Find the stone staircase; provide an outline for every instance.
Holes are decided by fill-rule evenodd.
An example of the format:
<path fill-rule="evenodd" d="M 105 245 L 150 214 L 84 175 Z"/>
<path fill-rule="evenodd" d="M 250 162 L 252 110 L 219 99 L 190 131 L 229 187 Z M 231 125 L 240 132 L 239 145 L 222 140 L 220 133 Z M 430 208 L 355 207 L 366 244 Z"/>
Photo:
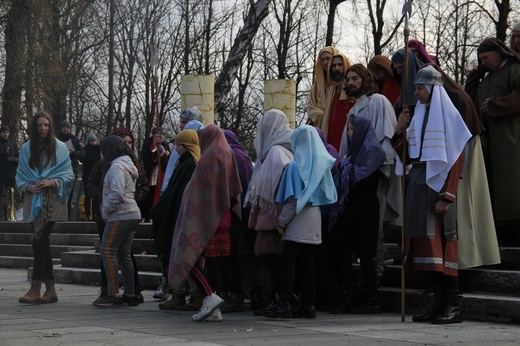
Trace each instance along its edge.
<path fill-rule="evenodd" d="M 460 271 L 460 285 L 464 295 L 463 305 L 467 319 L 485 321 L 508 323 L 520 323 L 520 230 L 514 229 L 497 233 L 502 261 L 499 265 L 483 267 Z M 88 285 L 100 287 L 100 272 L 99 241 L 95 222 L 66 222 L 56 224 L 51 235 L 51 251 L 55 265 L 54 273 L 57 282 L 64 283 Z M 22 222 L 0 222 L 0 267 L 28 269 L 28 279 L 32 274 L 33 263 L 31 246 L 32 230 L 30 225 Z M 388 264 L 381 282 L 380 297 L 382 308 L 386 311 L 401 313 L 401 285 L 400 248 L 398 244 L 400 237 L 400 229 L 386 229 L 385 234 L 386 256 L 387 261 L 394 264 Z M 146 289 L 156 290 L 160 275 L 160 265 L 154 251 L 155 247 L 151 239 L 152 225 L 142 222 L 135 233 L 133 250 L 139 269 L 140 284 Z M 432 294 L 425 290 L 420 275 L 406 275 L 406 313 L 411 314 L 419 312 L 433 301 Z"/>
<path fill-rule="evenodd" d="M 50 237 L 51 249 L 54 265 L 54 275 L 57 282 L 64 283 L 89 285 L 99 287 L 101 283 L 100 278 L 99 238 L 95 222 L 56 222 Z M 7 268 L 13 268 L 28 269 L 28 279 L 32 277 L 33 255 L 31 243 L 32 235 L 31 225 L 23 222 L 6 222 L 0 224 L 0 267 Z M 135 233 L 133 251 L 139 270 L 140 283 L 144 289 L 156 289 L 159 281 L 160 273 L 160 264 L 154 252 L 155 247 L 151 239 L 152 227 L 151 223 L 141 223 Z"/>

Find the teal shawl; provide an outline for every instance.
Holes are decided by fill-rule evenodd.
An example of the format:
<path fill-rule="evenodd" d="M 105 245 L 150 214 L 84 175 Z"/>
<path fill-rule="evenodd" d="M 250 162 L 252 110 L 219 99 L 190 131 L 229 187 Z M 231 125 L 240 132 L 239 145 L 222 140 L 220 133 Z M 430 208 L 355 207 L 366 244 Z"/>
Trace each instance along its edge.
<path fill-rule="evenodd" d="M 302 125 L 295 130 L 291 136 L 292 144 L 292 150 L 294 154 L 294 161 L 288 164 L 283 174 L 280 184 L 277 196 L 276 201 L 284 203 L 290 198 L 297 198 L 297 203 L 296 212 L 299 213 L 307 203 L 317 206 L 333 204 L 337 199 L 337 194 L 332 175 L 331 170 L 336 160 L 328 152 L 314 127 L 307 125 Z"/>
<path fill-rule="evenodd" d="M 62 202 L 67 203 L 69 195 L 73 186 L 75 177 L 72 168 L 68 150 L 64 142 L 56 140 L 56 164 L 52 166 L 49 162 L 40 173 L 36 167 L 32 169 L 29 165 L 29 159 L 31 155 L 30 150 L 30 141 L 23 144 L 20 151 L 18 167 L 16 177 L 17 188 L 20 193 L 23 193 L 27 184 L 35 184 L 37 181 L 47 179 L 59 179 L 60 182 L 58 192 L 58 197 Z M 32 195 L 31 208 L 31 212 L 29 218 L 24 221 L 33 222 L 41 215 L 43 207 L 43 192 L 36 195 Z"/>

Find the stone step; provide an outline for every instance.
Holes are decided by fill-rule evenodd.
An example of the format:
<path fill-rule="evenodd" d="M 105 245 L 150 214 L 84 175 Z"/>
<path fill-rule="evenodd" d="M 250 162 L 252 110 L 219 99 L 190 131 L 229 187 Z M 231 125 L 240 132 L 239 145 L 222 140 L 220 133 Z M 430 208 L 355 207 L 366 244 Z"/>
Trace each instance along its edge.
<path fill-rule="evenodd" d="M 68 252 L 61 253 L 61 263 L 62 267 L 98 269 L 100 266 L 100 257 L 99 253 L 93 250 L 88 251 Z M 134 253 L 134 257 L 136 261 L 139 271 L 147 271 L 161 273 L 161 265 L 159 260 L 156 255 L 143 255 Z"/>
<path fill-rule="evenodd" d="M 0 244 L 0 253 L 4 256 L 16 256 L 33 258 L 33 254 L 32 245 L 24 244 Z M 50 251 L 51 249 L 51 257 L 59 259 L 62 252 L 79 251 L 92 250 L 95 248 L 92 246 L 80 246 L 58 245 L 52 245 Z"/>
<path fill-rule="evenodd" d="M 459 271 L 459 281 L 460 289 L 464 292 L 485 292 L 501 294 L 516 295 L 520 292 L 520 271 L 483 268 L 475 268 Z M 383 276 L 381 280 L 381 285 L 387 287 L 401 287 L 401 267 L 398 265 L 387 265 Z M 424 272 L 410 273 L 405 273 L 406 282 L 406 286 L 412 288 L 424 288 L 426 280 Z"/>
<path fill-rule="evenodd" d="M 50 240 L 51 246 L 58 245 L 65 245 L 94 246 L 95 242 L 98 238 L 98 235 L 90 234 L 56 234 L 52 233 L 50 236 Z M 0 233 L 0 244 L 17 244 L 26 245 L 32 243 L 33 235 L 32 233 Z"/>
<path fill-rule="evenodd" d="M 32 256 L 28 257 L 14 256 L 5 256 L 1 255 L 0 258 L 0 267 L 3 268 L 22 269 L 26 269 L 34 265 L 34 261 Z M 56 265 L 61 263 L 61 260 L 58 258 L 53 258 L 53 263 Z"/>
<path fill-rule="evenodd" d="M 52 230 L 52 234 L 91 234 L 98 235 L 97 227 L 95 222 L 56 222 Z M 24 222 L 0 222 L 0 233 L 33 233 L 32 224 Z M 150 223 L 140 223 L 136 231 L 135 238 L 152 239 L 153 225 Z"/>

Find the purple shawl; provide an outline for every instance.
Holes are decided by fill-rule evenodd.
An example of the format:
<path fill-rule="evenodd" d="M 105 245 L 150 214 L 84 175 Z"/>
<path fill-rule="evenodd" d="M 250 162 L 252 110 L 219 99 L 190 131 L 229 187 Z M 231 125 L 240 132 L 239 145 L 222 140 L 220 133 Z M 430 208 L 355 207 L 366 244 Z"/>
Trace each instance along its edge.
<path fill-rule="evenodd" d="M 243 194 L 245 194 L 248 189 L 249 184 L 253 171 L 253 166 L 252 161 L 248 153 L 244 150 L 239 141 L 235 133 L 230 130 L 224 130 L 225 137 L 235 156 L 238 168 Z"/>
<path fill-rule="evenodd" d="M 354 128 L 352 141 L 348 140 L 349 149 L 347 153 L 347 157 L 341 159 L 339 168 L 340 172 L 340 179 L 338 188 L 338 202 L 333 205 L 330 212 L 329 229 L 333 227 L 339 217 L 345 210 L 350 188 L 360 181 L 366 178 L 379 169 L 386 159 L 386 155 L 377 138 L 371 123 L 370 119 L 362 115 L 351 115 L 354 119 Z"/>
<path fill-rule="evenodd" d="M 434 64 L 439 64 L 437 57 L 433 55 L 430 55 L 427 51 L 424 44 L 420 41 L 415 39 L 413 39 L 409 41 L 409 48 L 414 49 L 417 51 L 417 55 L 420 61 L 421 61 L 425 64 L 431 63 Z"/>

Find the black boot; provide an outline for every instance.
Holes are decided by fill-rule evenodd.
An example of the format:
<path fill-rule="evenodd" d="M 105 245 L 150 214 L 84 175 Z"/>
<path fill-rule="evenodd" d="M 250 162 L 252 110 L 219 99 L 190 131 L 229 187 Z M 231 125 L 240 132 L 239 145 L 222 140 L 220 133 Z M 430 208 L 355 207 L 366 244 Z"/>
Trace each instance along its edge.
<path fill-rule="evenodd" d="M 350 311 L 350 313 L 357 314 L 381 314 L 380 303 L 377 293 L 374 294 L 371 294 L 367 300 L 359 306 L 353 307 Z"/>
<path fill-rule="evenodd" d="M 266 316 L 267 314 L 272 312 L 278 308 L 278 303 L 276 299 L 276 295 L 273 293 L 270 298 L 265 301 L 264 305 L 260 307 L 260 308 L 253 311 L 254 315 L 259 316 Z"/>
<path fill-rule="evenodd" d="M 313 303 L 314 300 L 313 297 L 304 296 L 302 299 L 301 303 L 299 308 L 294 310 L 292 313 L 292 317 L 295 318 L 316 318 L 316 309 Z"/>
<path fill-rule="evenodd" d="M 434 303 L 425 313 L 413 316 L 412 321 L 415 322 L 432 322 L 435 317 L 440 314 L 443 310 L 445 305 L 445 301 L 444 288 L 441 286 L 434 286 Z"/>
<path fill-rule="evenodd" d="M 343 314 L 348 313 L 351 311 L 352 307 L 352 290 L 351 290 L 344 292 L 344 297 L 342 302 L 337 306 L 330 309 L 328 313 L 335 314 Z"/>
<path fill-rule="evenodd" d="M 461 307 L 460 307 L 462 300 L 462 295 L 458 289 L 453 289 L 447 292 L 447 304 L 443 310 L 440 314 L 433 318 L 432 323 L 435 324 L 448 324 L 459 323 L 463 322 L 464 318 Z"/>
<path fill-rule="evenodd" d="M 265 314 L 265 317 L 272 318 L 292 318 L 292 312 L 299 309 L 299 303 L 297 298 L 293 293 L 288 295 L 284 295 L 280 297 L 280 302 L 277 307 L 277 308 Z"/>

